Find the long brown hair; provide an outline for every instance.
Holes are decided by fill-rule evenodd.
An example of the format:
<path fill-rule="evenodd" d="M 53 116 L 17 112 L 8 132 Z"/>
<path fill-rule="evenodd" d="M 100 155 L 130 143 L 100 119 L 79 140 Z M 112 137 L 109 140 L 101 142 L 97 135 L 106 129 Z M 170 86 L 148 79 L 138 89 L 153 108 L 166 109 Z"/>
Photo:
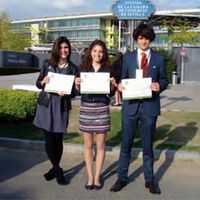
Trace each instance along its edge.
<path fill-rule="evenodd" d="M 98 45 L 102 47 L 103 51 L 103 56 L 101 60 L 101 65 L 104 69 L 105 71 L 109 71 L 110 66 L 108 57 L 108 53 L 107 48 L 104 42 L 100 40 L 94 40 L 90 45 L 88 49 L 87 50 L 86 55 L 85 55 L 83 60 L 81 64 L 80 65 L 81 70 L 83 71 L 87 71 L 90 67 L 91 66 L 93 61 L 92 62 L 91 52 L 94 47 L 94 46 Z"/>
<path fill-rule="evenodd" d="M 49 65 L 55 67 L 56 67 L 59 61 L 60 57 L 59 52 L 60 54 L 60 47 L 62 43 L 66 43 L 68 46 L 69 50 L 69 54 L 67 58 L 67 62 L 71 61 L 70 60 L 71 52 L 71 45 L 68 39 L 66 38 L 68 37 L 62 36 L 58 38 L 57 38 L 53 45 L 51 53 L 51 57 L 48 62 Z"/>

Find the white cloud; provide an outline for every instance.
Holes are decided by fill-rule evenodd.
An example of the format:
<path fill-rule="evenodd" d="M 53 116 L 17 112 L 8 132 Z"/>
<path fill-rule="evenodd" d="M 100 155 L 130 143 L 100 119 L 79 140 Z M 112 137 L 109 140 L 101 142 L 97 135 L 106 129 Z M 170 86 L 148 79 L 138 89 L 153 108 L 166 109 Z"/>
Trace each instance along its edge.
<path fill-rule="evenodd" d="M 11 19 L 17 19 L 32 18 L 48 16 L 64 15 L 69 13 L 73 13 L 78 11 L 85 12 L 88 6 L 89 7 L 90 6 L 90 2 L 94 3 L 94 1 L 90 0 L 19 0 L 0 0 L 0 11 L 3 10 L 8 11 L 11 17 Z M 20 6 L 19 4 L 20 1 Z"/>
<path fill-rule="evenodd" d="M 200 6 L 200 0 L 192 0 L 188 1 L 176 0 L 171 1 L 167 0 L 152 0 L 153 3 L 158 10 L 166 10 L 179 9 L 183 9 L 198 8 L 196 7 Z"/>
<path fill-rule="evenodd" d="M 67 9 L 77 7 L 85 6 L 87 3 L 85 0 L 59 0 L 55 1 L 51 3 L 53 7 L 54 6 L 55 8 L 62 9 Z"/>

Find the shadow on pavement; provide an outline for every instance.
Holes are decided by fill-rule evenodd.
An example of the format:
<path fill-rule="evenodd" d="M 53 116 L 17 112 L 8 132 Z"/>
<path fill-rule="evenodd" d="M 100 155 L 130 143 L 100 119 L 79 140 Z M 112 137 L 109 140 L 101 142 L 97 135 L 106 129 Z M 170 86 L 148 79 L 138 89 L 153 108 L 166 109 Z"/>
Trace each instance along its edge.
<path fill-rule="evenodd" d="M 157 128 L 163 130 L 163 138 L 161 134 L 158 138 L 163 141 L 163 142 L 158 145 L 156 149 L 164 149 L 162 148 L 166 146 L 165 151 L 165 157 L 164 161 L 159 167 L 155 173 L 155 181 L 157 185 L 158 189 L 159 187 L 159 183 L 160 181 L 171 165 L 173 163 L 176 151 L 172 151 L 169 147 L 171 143 L 173 146 L 173 141 L 177 142 L 175 144 L 174 142 L 177 151 L 187 144 L 190 141 L 194 138 L 198 130 L 198 128 L 196 122 L 188 122 L 186 125 L 177 127 L 175 129 L 171 130 L 171 126 L 170 124 L 166 124 Z M 102 174 L 102 178 L 103 182 L 115 174 L 117 174 L 118 166 L 118 160 L 117 160 L 106 169 Z M 143 165 L 142 165 L 136 169 L 129 175 L 128 179 L 128 183 L 130 183 L 134 181 L 143 173 Z M 132 155 L 133 159 L 132 159 L 130 164 L 138 157 L 138 153 L 136 152 L 134 156 L 132 152 Z M 119 131 L 115 137 L 119 137 L 120 133 Z M 141 139 L 139 137 L 139 140 L 135 143 L 140 143 Z M 182 138 L 178 142 L 176 139 L 178 138 Z M 117 138 L 110 138 L 111 141 Z M 187 132 L 188 130 L 190 133 L 189 135 Z M 138 135 L 136 135 L 136 138 L 138 138 Z M 179 137 L 176 136 L 179 135 Z M 180 136 L 181 133 L 181 137 Z"/>
<path fill-rule="evenodd" d="M 162 96 L 161 99 L 163 98 L 167 98 L 167 101 L 169 101 L 169 103 L 167 103 L 161 106 L 161 108 L 163 108 L 168 107 L 168 106 L 178 102 L 189 101 L 193 100 L 192 99 L 185 96 L 179 97 L 169 97 L 169 98 L 166 96 Z"/>
<path fill-rule="evenodd" d="M 156 147 L 159 149 L 166 145 L 165 152 L 165 159 L 163 163 L 160 166 L 155 174 L 156 182 L 159 182 L 170 167 L 174 160 L 175 155 L 175 151 L 172 151 L 168 148 L 166 147 L 169 146 L 171 143 L 173 146 L 173 139 L 174 141 L 176 137 L 177 139 L 176 135 L 180 134 L 183 136 L 178 138 L 181 138 L 180 141 L 175 141 L 177 142 L 175 143 L 180 145 L 176 145 L 176 151 L 177 151 L 187 144 L 190 141 L 194 138 L 196 134 L 198 129 L 196 122 L 189 122 L 184 126 L 179 126 L 172 130 L 170 130 L 171 126 L 170 124 L 163 125 L 163 126 L 157 128 L 159 128 L 165 130 L 165 138 L 159 138 L 164 141 Z M 189 129 L 190 134 L 187 133 L 188 129 Z"/>
<path fill-rule="evenodd" d="M 84 161 L 79 164 L 69 169 L 64 171 L 64 175 L 66 179 L 70 182 L 80 171 L 84 166 L 85 168 L 85 162 Z"/>
<path fill-rule="evenodd" d="M 47 159 L 46 155 L 40 152 L 35 152 L 32 154 L 34 158 L 30 159 L 30 153 L 29 151 L 17 150 L 15 152 L 13 151 L 9 151 L 9 148 L 8 150 L 2 151 L 1 150 L 0 158 L 1 162 L 0 167 L 0 183 L 19 175 L 25 172 L 34 166 L 39 164 L 47 160 Z"/>

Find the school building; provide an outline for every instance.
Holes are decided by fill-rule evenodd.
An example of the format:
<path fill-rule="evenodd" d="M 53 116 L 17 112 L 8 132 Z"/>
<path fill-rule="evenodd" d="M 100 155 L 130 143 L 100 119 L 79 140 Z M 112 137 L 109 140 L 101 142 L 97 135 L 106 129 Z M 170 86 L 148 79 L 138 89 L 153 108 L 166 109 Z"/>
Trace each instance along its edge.
<path fill-rule="evenodd" d="M 88 46 L 92 41 L 96 39 L 100 39 L 106 42 L 107 47 L 110 49 L 117 49 L 124 46 L 130 46 L 130 36 L 133 24 L 129 21 L 125 20 L 120 22 L 120 32 L 119 29 L 119 21 L 115 15 L 111 12 L 104 13 L 81 14 L 46 17 L 30 19 L 18 20 L 12 20 L 12 27 L 13 31 L 18 31 L 25 30 L 30 36 L 34 41 L 34 45 L 48 43 L 52 43 L 57 37 L 61 36 L 67 36 L 72 44 L 74 45 L 74 48 L 82 48 Z M 195 31 L 200 32 L 200 9 L 183 9 L 185 10 L 163 11 L 157 11 L 148 19 L 153 25 L 154 29 L 156 33 L 156 38 L 152 46 L 161 47 L 166 47 L 167 49 L 167 44 L 164 38 L 169 32 L 167 29 L 162 27 L 162 23 L 163 19 L 169 18 L 173 19 L 173 17 L 179 16 L 190 19 L 197 26 L 192 30 Z M 140 21 L 135 21 L 135 27 L 139 22 Z"/>

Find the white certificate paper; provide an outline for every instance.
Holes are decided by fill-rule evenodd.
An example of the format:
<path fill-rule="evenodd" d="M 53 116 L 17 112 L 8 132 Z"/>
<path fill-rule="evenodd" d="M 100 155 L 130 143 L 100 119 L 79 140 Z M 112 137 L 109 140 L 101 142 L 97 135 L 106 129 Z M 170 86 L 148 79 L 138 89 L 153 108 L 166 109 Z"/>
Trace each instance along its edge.
<path fill-rule="evenodd" d="M 150 86 L 152 82 L 151 78 L 139 78 L 137 79 L 122 79 L 122 86 L 124 89 L 122 91 L 122 96 L 123 100 L 138 99 L 148 98 L 152 97 L 152 89 L 151 91 Z"/>
<path fill-rule="evenodd" d="M 81 94 L 109 94 L 110 92 L 110 83 L 109 79 L 110 77 L 110 73 L 102 72 L 96 72 L 98 73 L 92 72 L 84 72 L 80 74 L 81 81 L 80 90 Z"/>
<path fill-rule="evenodd" d="M 74 75 L 67 75 L 61 74 L 50 72 L 48 72 L 49 81 L 50 82 L 45 85 L 45 89 L 44 90 L 48 92 L 57 93 L 63 92 L 65 94 L 71 94 L 71 92 L 73 84 L 75 77 Z"/>

